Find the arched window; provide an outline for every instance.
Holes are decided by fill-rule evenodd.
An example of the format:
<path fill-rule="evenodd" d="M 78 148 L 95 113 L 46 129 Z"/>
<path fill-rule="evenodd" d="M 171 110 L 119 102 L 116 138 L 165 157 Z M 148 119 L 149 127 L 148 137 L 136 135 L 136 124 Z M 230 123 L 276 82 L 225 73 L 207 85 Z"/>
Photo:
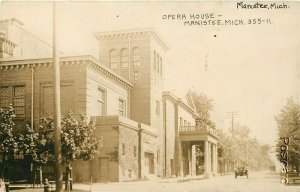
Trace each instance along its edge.
<path fill-rule="evenodd" d="M 156 52 L 154 50 L 153 55 L 153 69 L 156 70 Z"/>
<path fill-rule="evenodd" d="M 117 51 L 115 49 L 111 49 L 110 52 L 110 65 L 111 69 L 116 69 L 118 67 L 117 56 Z"/>
<path fill-rule="evenodd" d="M 139 48 L 136 47 L 132 49 L 133 61 L 133 67 L 140 67 L 140 55 Z"/>
<path fill-rule="evenodd" d="M 122 49 L 121 50 L 121 67 L 123 68 L 127 68 L 128 66 L 128 49 L 124 48 Z"/>

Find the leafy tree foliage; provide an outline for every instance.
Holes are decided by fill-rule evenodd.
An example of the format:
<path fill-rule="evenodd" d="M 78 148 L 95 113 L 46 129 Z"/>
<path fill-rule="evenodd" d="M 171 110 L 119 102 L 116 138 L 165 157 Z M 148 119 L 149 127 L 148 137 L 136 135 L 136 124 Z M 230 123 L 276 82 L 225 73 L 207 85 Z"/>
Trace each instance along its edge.
<path fill-rule="evenodd" d="M 46 163 L 50 160 L 54 160 L 54 142 L 52 138 L 53 133 L 54 129 L 52 122 L 52 120 L 50 119 L 43 118 L 40 122 L 40 128 L 39 126 L 38 132 L 36 132 L 28 125 L 25 126 L 24 130 L 24 134 L 20 134 L 18 137 L 19 143 L 20 143 L 19 148 L 23 151 L 24 155 L 31 157 L 32 161 L 37 165 L 41 165 Z"/>
<path fill-rule="evenodd" d="M 232 163 L 236 166 L 243 165 L 247 164 L 250 169 L 255 170 L 263 170 L 268 168 L 273 164 L 269 156 L 269 146 L 260 144 L 255 138 L 250 138 L 250 129 L 246 126 L 238 123 L 234 125 L 234 130 L 230 129 L 228 133 L 222 130 L 218 130 L 220 140 L 219 141 L 219 145 L 218 150 L 219 154 L 219 160 L 222 167 L 226 163 Z"/>
<path fill-rule="evenodd" d="M 208 98 L 205 94 L 201 93 L 191 92 L 191 96 L 193 100 L 196 110 L 196 111 L 200 118 L 196 119 L 197 123 L 202 125 L 206 125 L 210 127 L 215 128 L 215 124 L 214 123 L 210 118 L 210 113 L 213 109 L 213 100 Z"/>
<path fill-rule="evenodd" d="M 277 146 L 278 148 L 278 152 L 277 156 L 280 161 L 280 147 L 283 143 L 283 141 L 279 138 L 289 138 L 288 153 L 288 164 L 293 167 L 295 167 L 299 172 L 300 152 L 300 104 L 297 102 L 291 97 L 287 101 L 286 105 L 281 109 L 280 113 L 276 116 L 275 117 L 277 123 L 279 139 L 278 140 Z"/>
<path fill-rule="evenodd" d="M 5 171 L 9 162 L 9 160 L 12 156 L 17 146 L 13 133 L 13 128 L 15 124 L 13 122 L 13 117 L 15 116 L 13 107 L 11 105 L 6 109 L 4 109 L 0 108 L 0 153 L 2 157 L 2 159 L 0 159 L 2 173 L 1 174 L 3 178 L 3 173 L 5 176 Z"/>
<path fill-rule="evenodd" d="M 101 145 L 100 139 L 94 136 L 95 126 L 93 121 L 87 121 L 87 117 L 83 115 L 80 116 L 80 120 L 78 122 L 70 111 L 68 115 L 62 118 L 61 136 L 62 148 L 62 153 L 66 160 L 70 161 L 78 159 L 87 160 L 94 158 L 99 149 Z"/>
<path fill-rule="evenodd" d="M 191 92 L 191 96 L 195 106 L 196 113 L 198 114 L 198 118 L 196 120 L 196 126 L 198 126 L 202 128 L 207 127 L 215 129 L 215 123 L 211 120 L 210 115 L 210 113 L 213 109 L 213 100 L 208 98 L 205 94 L 201 93 Z M 199 166 L 197 165 L 202 165 L 204 161 L 204 147 L 200 145 L 196 145 L 196 159 L 197 167 Z"/>
<path fill-rule="evenodd" d="M 64 161 L 67 165 L 66 171 L 67 173 L 67 181 L 70 176 L 69 172 L 72 160 L 88 160 L 93 158 L 96 154 L 101 146 L 101 139 L 94 136 L 95 127 L 93 121 L 88 121 L 86 116 L 81 115 L 79 121 L 76 120 L 73 114 L 70 111 L 67 116 L 61 118 L 61 124 L 61 151 L 65 161 Z M 36 133 L 30 126 L 26 125 L 24 135 L 19 135 L 18 138 L 20 145 L 20 150 L 24 151 L 24 155 L 30 156 L 34 164 L 38 167 L 50 161 L 54 161 L 54 124 L 52 118 L 41 118 L 39 129 Z M 40 168 L 40 181 L 42 181 L 41 175 L 42 175 Z M 67 182 L 66 188 L 68 188 L 69 183 Z"/>
<path fill-rule="evenodd" d="M 93 158 L 98 151 L 101 145 L 101 140 L 93 135 L 95 128 L 93 121 L 87 122 L 87 116 L 81 115 L 78 122 L 70 111 L 67 116 L 61 118 L 61 139 L 62 155 L 67 162 L 75 160 L 88 160 Z M 54 160 L 54 124 L 52 118 L 42 118 L 40 124 L 38 132 L 36 132 L 26 125 L 25 130 L 25 134 L 19 136 L 20 140 L 22 144 L 22 149 L 26 155 L 30 155 L 35 163 L 40 164 L 46 163 L 50 160 Z"/>

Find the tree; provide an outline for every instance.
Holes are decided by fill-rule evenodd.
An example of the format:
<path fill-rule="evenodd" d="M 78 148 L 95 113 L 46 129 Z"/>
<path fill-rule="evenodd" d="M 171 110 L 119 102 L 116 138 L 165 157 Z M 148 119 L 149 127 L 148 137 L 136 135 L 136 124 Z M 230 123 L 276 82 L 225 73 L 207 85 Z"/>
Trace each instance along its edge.
<path fill-rule="evenodd" d="M 13 128 L 15 124 L 13 122 L 13 117 L 15 116 L 14 112 L 14 108 L 10 104 L 9 107 L 5 109 L 0 108 L 0 153 L 2 156 L 1 160 L 0 158 L 1 168 L 1 176 L 5 178 L 6 174 L 11 157 L 12 158 L 16 148 L 18 146 L 15 140 L 13 133 Z"/>
<path fill-rule="evenodd" d="M 43 165 L 52 160 L 54 160 L 54 142 L 52 138 L 53 133 L 54 129 L 51 119 L 43 118 L 40 121 L 40 126 L 37 132 L 31 127 L 27 124 L 25 125 L 23 134 L 19 134 L 17 138 L 19 145 L 19 151 L 23 151 L 24 157 L 28 159 L 32 163 L 33 167 L 39 171 L 39 182 L 41 185 L 43 180 L 42 177 L 42 165 Z M 34 177 L 36 176 L 34 170 Z M 35 181 L 35 179 L 32 180 Z"/>
<path fill-rule="evenodd" d="M 65 158 L 67 162 L 80 159 L 85 160 L 89 160 L 93 158 L 97 153 L 100 147 L 100 139 L 94 136 L 95 126 L 93 121 L 88 121 L 86 116 L 81 115 L 78 122 L 70 111 L 68 115 L 62 118 L 61 135 L 62 149 L 62 153 Z"/>
<path fill-rule="evenodd" d="M 202 93 L 191 92 L 191 96 L 195 106 L 196 113 L 198 114 L 198 118 L 196 120 L 196 126 L 198 126 L 202 128 L 207 127 L 209 127 L 215 129 L 215 124 L 210 118 L 210 113 L 213 109 L 213 100 L 208 98 L 207 96 Z M 197 166 L 203 164 L 204 160 L 204 147 L 199 145 L 196 145 L 196 162 Z M 202 171 L 197 169 L 197 171 L 203 172 Z"/>
<path fill-rule="evenodd" d="M 70 111 L 67 116 L 62 117 L 61 124 L 61 144 L 62 154 L 64 161 L 67 165 L 66 170 L 66 180 L 69 181 L 70 175 L 71 166 L 71 162 L 75 160 L 88 160 L 92 159 L 96 155 L 98 151 L 101 146 L 101 137 L 100 139 L 94 136 L 95 126 L 93 121 L 89 121 L 85 115 L 81 115 L 79 121 L 77 121 L 73 114 Z M 25 155 L 30 156 L 35 166 L 39 167 L 40 173 L 40 181 L 42 181 L 41 172 L 41 166 L 46 163 L 54 160 L 54 124 L 52 118 L 42 118 L 39 127 L 38 132 L 35 132 L 30 126 L 26 125 L 24 135 L 19 135 L 19 139 L 21 144 L 21 150 L 23 150 Z M 65 182 L 67 183 L 66 188 L 68 188 L 69 182 Z"/>
<path fill-rule="evenodd" d="M 196 121 L 202 125 L 206 125 L 210 127 L 215 128 L 215 124 L 214 123 L 210 118 L 210 113 L 213 109 L 213 100 L 208 98 L 207 96 L 202 93 L 191 92 L 191 96 L 192 98 L 196 109 L 195 109 L 200 118 L 196 119 Z"/>
<path fill-rule="evenodd" d="M 287 99 L 287 103 L 286 104 L 281 110 L 279 114 L 275 116 L 275 119 L 277 123 L 278 130 L 278 134 L 279 136 L 277 144 L 278 152 L 277 157 L 280 161 L 280 147 L 283 143 L 281 139 L 280 138 L 289 138 L 288 151 L 288 164 L 293 167 L 295 167 L 299 172 L 300 152 L 300 104 L 293 99 L 292 97 Z"/>
<path fill-rule="evenodd" d="M 61 143 L 62 155 L 67 165 L 66 170 L 66 189 L 69 189 L 69 184 L 71 187 L 72 183 L 69 183 L 69 179 L 71 176 L 71 165 L 72 161 L 77 160 L 89 160 L 94 158 L 98 151 L 101 146 L 101 138 L 94 137 L 95 125 L 93 121 L 89 121 L 85 115 L 81 115 L 79 121 L 76 120 L 73 114 L 70 112 L 64 117 L 62 117 L 61 124 Z M 46 150 L 41 150 L 41 154 L 45 155 L 41 157 L 47 157 L 54 156 L 54 127 L 53 120 L 50 118 L 44 120 L 40 127 L 40 135 L 39 142 L 44 144 L 42 147 L 46 147 Z"/>
<path fill-rule="evenodd" d="M 255 138 L 250 138 L 250 130 L 247 126 L 236 123 L 233 130 L 229 128 L 229 133 L 222 130 L 218 130 L 219 138 L 220 138 L 219 143 L 219 159 L 223 167 L 225 164 L 233 164 L 236 166 L 243 165 L 247 164 L 250 169 L 255 170 L 262 170 L 268 168 L 271 164 L 271 160 L 269 156 L 269 146 L 260 144 Z"/>

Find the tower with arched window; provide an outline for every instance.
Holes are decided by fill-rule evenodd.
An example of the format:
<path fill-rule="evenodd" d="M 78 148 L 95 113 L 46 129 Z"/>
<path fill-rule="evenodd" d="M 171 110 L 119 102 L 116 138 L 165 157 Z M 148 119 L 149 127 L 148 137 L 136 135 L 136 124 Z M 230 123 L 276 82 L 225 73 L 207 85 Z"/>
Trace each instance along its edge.
<path fill-rule="evenodd" d="M 163 84 L 164 55 L 168 48 L 167 44 L 159 34 L 152 29 L 143 29 L 141 30 L 137 30 L 119 31 L 99 33 L 95 34 L 95 35 L 99 42 L 99 58 L 100 62 L 115 72 L 119 74 L 133 83 L 133 87 L 128 98 L 130 98 L 130 102 L 128 105 L 130 113 L 127 117 L 133 120 L 151 127 L 155 132 L 153 136 L 157 138 L 155 146 L 150 150 L 158 150 L 154 153 L 146 153 L 142 155 L 142 160 L 144 159 L 153 162 L 157 174 L 162 176 L 163 158 L 163 141 L 164 137 L 163 122 L 163 102 L 162 98 Z M 141 136 L 147 144 L 147 136 Z M 152 165 L 149 162 L 146 167 Z"/>
<path fill-rule="evenodd" d="M 115 72 L 120 74 L 125 78 L 133 82 L 134 86 L 130 95 L 130 114 L 127 116 L 136 121 L 158 128 L 162 126 L 162 97 L 164 58 L 165 53 L 168 49 L 168 46 L 161 36 L 153 29 L 143 29 L 141 30 L 136 30 L 118 31 L 99 33 L 95 34 L 95 35 L 99 42 L 99 58 L 100 62 Z"/>

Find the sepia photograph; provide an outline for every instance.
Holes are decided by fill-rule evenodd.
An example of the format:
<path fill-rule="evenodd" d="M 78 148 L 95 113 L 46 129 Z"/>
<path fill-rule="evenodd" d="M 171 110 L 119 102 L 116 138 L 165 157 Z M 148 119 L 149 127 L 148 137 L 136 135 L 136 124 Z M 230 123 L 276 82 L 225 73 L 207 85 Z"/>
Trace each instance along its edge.
<path fill-rule="evenodd" d="M 0 0 L 0 192 L 61 192 L 65 191 L 84 192 L 300 192 L 300 5 L 299 1 L 134 1 L 20 1 Z"/>

